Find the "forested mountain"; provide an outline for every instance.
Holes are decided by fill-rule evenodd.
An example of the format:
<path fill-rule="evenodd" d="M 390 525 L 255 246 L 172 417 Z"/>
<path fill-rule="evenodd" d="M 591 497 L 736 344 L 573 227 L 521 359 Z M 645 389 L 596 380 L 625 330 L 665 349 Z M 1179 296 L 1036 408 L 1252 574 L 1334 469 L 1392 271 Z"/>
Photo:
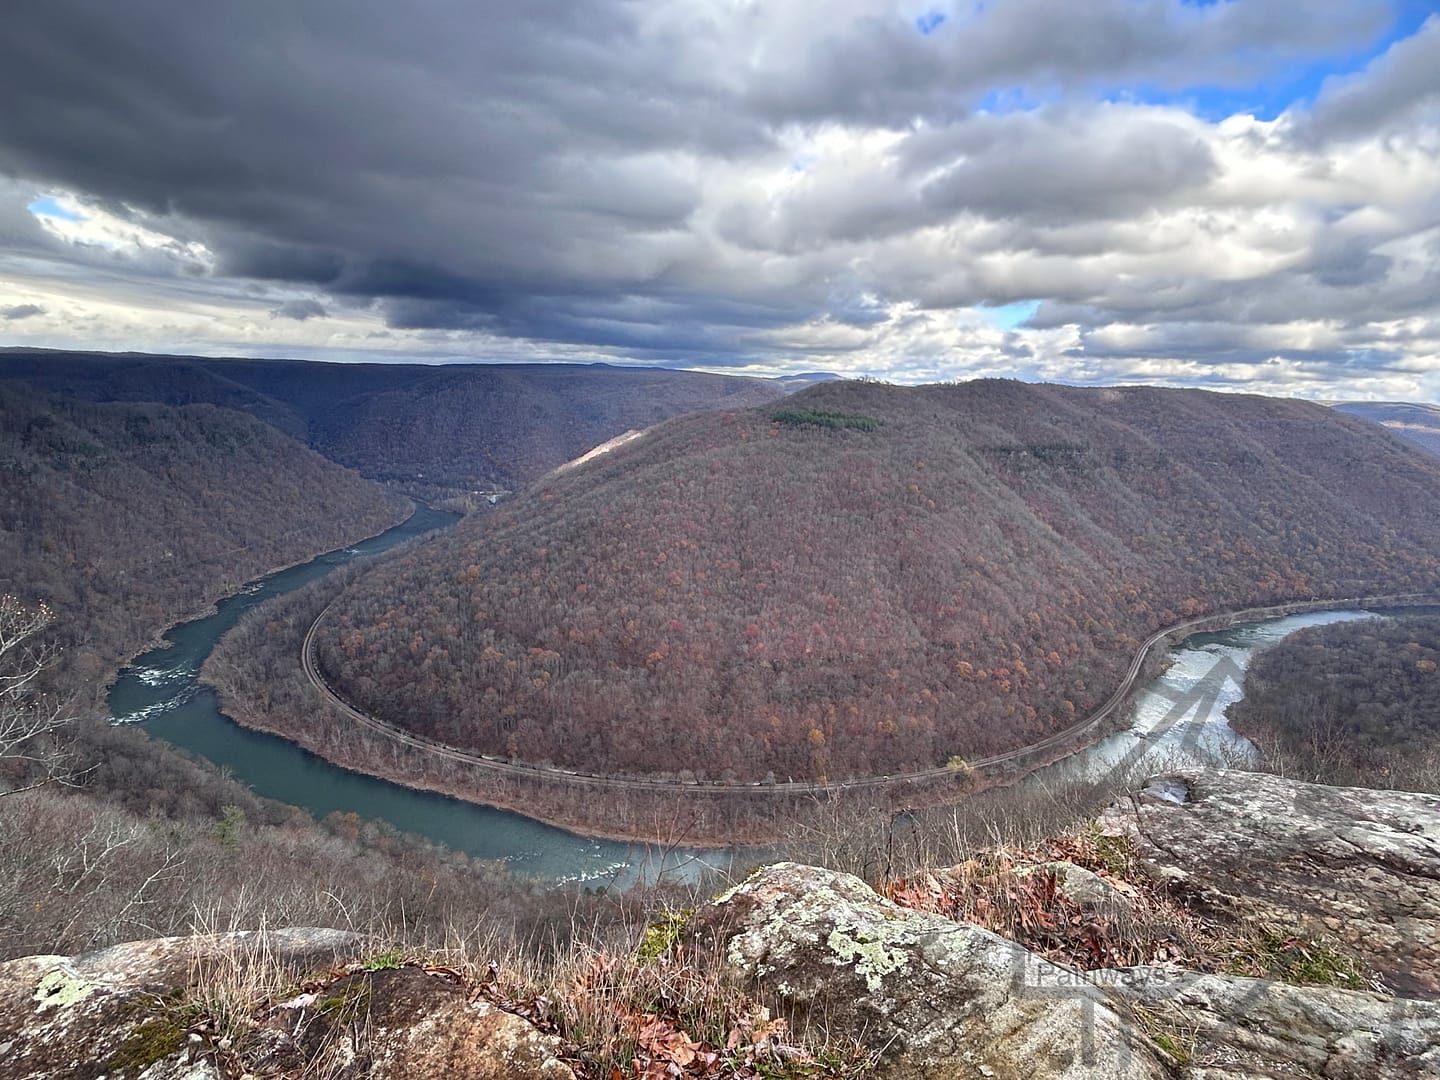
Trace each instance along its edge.
<path fill-rule="evenodd" d="M 1440 464 L 1374 426 L 1310 403 L 1184 390 L 1071 388 L 985 381 L 917 388 L 851 383 L 822 383 L 770 407 L 683 417 L 534 488 L 484 522 L 472 522 L 372 572 L 349 589 L 323 625 L 319 656 L 326 674 L 360 708 L 456 745 L 588 770 L 787 778 L 886 773 L 1006 750 L 1072 724 L 1111 693 L 1146 633 L 1189 615 L 1292 599 L 1433 588 L 1440 573 Z"/>
<path fill-rule="evenodd" d="M 50 397 L 0 382 L 0 592 L 14 594 L 29 606 L 44 601 L 55 611 L 58 640 L 66 646 L 64 676 L 69 683 L 97 693 L 110 670 L 167 625 L 264 572 L 379 531 L 407 516 L 410 505 L 250 416 L 208 405 L 94 404 Z"/>
<path fill-rule="evenodd" d="M 1338 410 L 1385 426 L 1402 438 L 1435 455 L 1440 457 L 1440 406 L 1425 404 L 1365 402 L 1342 402 L 1332 406 Z"/>
<path fill-rule="evenodd" d="M 1370 784 L 1376 781 L 1365 774 L 1416 773 L 1415 763 L 1440 755 L 1440 614 L 1411 617 L 1363 620 L 1306 628 L 1256 657 L 1247 672 L 1244 699 L 1229 708 L 1228 715 L 1236 729 L 1302 765 L 1308 774 L 1346 770 L 1345 780 Z"/>
<path fill-rule="evenodd" d="M 491 488 L 514 489 L 616 435 L 690 411 L 761 404 L 779 398 L 783 388 L 769 381 L 690 372 L 588 365 L 443 365 L 337 364 L 282 360 L 245 360 L 78 353 L 11 349 L 0 351 L 0 379 L 16 379 L 40 390 L 95 401 L 152 401 L 174 405 L 204 402 L 250 413 L 369 478 L 394 483 L 423 495 Z"/>

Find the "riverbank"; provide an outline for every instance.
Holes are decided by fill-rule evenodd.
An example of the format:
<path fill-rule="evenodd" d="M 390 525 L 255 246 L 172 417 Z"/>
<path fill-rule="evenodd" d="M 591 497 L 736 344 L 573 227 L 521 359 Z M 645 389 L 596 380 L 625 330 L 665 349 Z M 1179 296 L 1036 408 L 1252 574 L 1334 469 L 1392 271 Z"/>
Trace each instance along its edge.
<path fill-rule="evenodd" d="M 1119 688 L 1083 721 L 1036 743 L 961 766 L 824 783 L 734 784 L 646 777 L 600 776 L 497 759 L 431 741 L 356 711 L 338 698 L 303 663 L 307 641 L 339 587 L 322 587 L 303 597 L 286 598 L 283 619 L 271 606 L 264 634 L 225 639 L 203 675 L 220 693 L 226 714 L 245 727 L 279 736 L 345 769 L 413 788 L 512 811 L 581 835 L 658 846 L 757 846 L 804 827 L 819 812 L 834 816 L 836 805 L 890 814 L 950 804 L 989 788 L 1008 785 L 1088 748 L 1129 725 L 1127 710 L 1138 685 L 1159 672 L 1161 650 L 1193 634 L 1300 613 L 1369 605 L 1390 607 L 1434 603 L 1436 598 L 1414 594 L 1303 600 L 1200 616 L 1154 632 L 1141 644 Z M 267 700 L 257 702 L 254 688 L 264 683 Z"/>
<path fill-rule="evenodd" d="M 267 577 L 220 603 L 214 615 L 172 628 L 163 649 L 142 656 L 123 674 L 110 696 L 111 717 L 218 766 L 258 796 L 304 810 L 316 819 L 340 818 L 368 830 L 370 822 L 424 838 L 475 859 L 502 862 L 513 873 L 555 884 L 569 882 L 616 888 L 657 880 L 691 880 L 701 873 L 700 853 L 690 850 L 648 848 L 586 838 L 517 814 L 398 785 L 339 767 L 289 741 L 238 725 L 221 714 L 214 689 L 197 684 L 197 674 L 219 639 L 259 605 L 343 569 L 346 564 L 415 539 L 415 534 L 456 521 L 455 516 L 426 509 L 406 523 L 378 537 Z M 262 701 L 281 680 L 264 674 L 245 693 Z M 262 639 L 275 614 L 268 605 L 257 628 Z M 704 852 L 705 860 L 728 866 L 728 859 Z"/>
<path fill-rule="evenodd" d="M 63 677 L 69 685 L 70 710 L 79 715 L 105 716 L 108 696 L 125 669 L 144 654 L 164 646 L 167 634 L 176 627 L 214 613 L 218 605 L 250 584 L 292 566 L 301 565 L 334 550 L 357 543 L 401 525 L 414 514 L 416 503 L 398 497 L 386 500 L 386 516 L 367 520 L 359 537 L 340 522 L 321 523 L 298 530 L 298 534 L 319 536 L 315 543 L 301 545 L 288 543 L 294 536 L 280 537 L 281 561 L 256 562 L 244 549 L 226 553 L 231 562 L 224 578 L 203 582 L 175 604 L 150 613 L 144 623 L 108 640 L 101 636 L 77 642 L 74 648 L 86 657 L 81 670 L 66 670 Z"/>
<path fill-rule="evenodd" d="M 399 494 L 389 493 L 395 496 L 386 501 L 394 505 L 389 523 L 378 528 L 372 523 L 365 527 L 369 530 L 357 537 L 340 540 L 340 548 L 334 547 L 335 537 L 328 538 L 325 546 L 318 549 L 307 548 L 295 557 L 268 568 L 246 569 L 234 576 L 241 578 L 240 585 L 222 584 L 207 590 L 205 596 L 187 610 L 167 614 L 167 622 L 152 631 L 148 638 L 124 645 L 123 659 L 114 662 L 105 678 L 94 687 L 86 707 L 98 711 L 105 709 L 105 702 L 123 672 L 145 654 L 165 647 L 170 633 L 178 626 L 208 617 L 216 613 L 220 604 L 254 586 L 260 581 L 281 572 L 305 565 L 330 553 L 372 540 L 410 521 L 423 504 Z M 337 528 L 337 534 L 342 538 L 348 534 Z"/>

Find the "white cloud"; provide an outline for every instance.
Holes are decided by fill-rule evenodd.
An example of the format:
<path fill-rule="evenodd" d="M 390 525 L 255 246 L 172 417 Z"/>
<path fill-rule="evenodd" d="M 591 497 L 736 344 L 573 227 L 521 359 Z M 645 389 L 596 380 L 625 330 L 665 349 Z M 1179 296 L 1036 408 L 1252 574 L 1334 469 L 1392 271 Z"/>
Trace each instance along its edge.
<path fill-rule="evenodd" d="M 167 350 L 520 359 L 620 359 L 774 371 L 823 368 L 910 380 L 996 373 L 1087 382 L 1137 378 L 1342 396 L 1439 394 L 1440 343 L 1440 17 L 1353 74 L 1327 82 L 1315 103 L 1266 119 L 1199 109 L 1206 86 L 1248 87 L 1291 58 L 1312 62 L 1371 41 L 1384 24 L 1383 4 L 1324 0 L 1301 17 L 1278 0 L 1192 5 L 1173 0 L 1033 0 L 937 6 L 947 19 L 925 35 L 914 24 L 932 5 L 845 0 L 828 3 L 593 4 L 582 16 L 567 5 L 499 3 L 482 19 L 414 8 L 319 6 L 309 22 L 291 10 L 273 12 L 264 34 L 286 46 L 257 74 L 255 12 L 234 8 L 219 29 L 188 13 L 140 27 L 116 12 L 95 15 L 94 40 L 142 40 L 168 64 L 125 68 L 121 51 L 83 56 L 56 6 L 0 43 L 0 79 L 28 79 L 36 105 L 0 117 L 1 172 L 0 221 L 0 307 L 42 311 L 4 324 L 5 339 Z M 28 39 L 70 41 L 80 76 L 61 81 L 22 50 Z M 999 327 L 992 306 L 1037 301 L 1033 319 Z M 43 196 L 60 212 L 26 210 Z"/>

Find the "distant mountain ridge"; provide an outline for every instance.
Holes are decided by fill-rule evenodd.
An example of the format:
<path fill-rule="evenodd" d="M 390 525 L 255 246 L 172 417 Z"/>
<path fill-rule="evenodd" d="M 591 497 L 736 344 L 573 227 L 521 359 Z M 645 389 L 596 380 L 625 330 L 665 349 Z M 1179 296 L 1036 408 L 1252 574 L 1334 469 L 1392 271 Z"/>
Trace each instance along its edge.
<path fill-rule="evenodd" d="M 45 601 L 57 614 L 56 636 L 65 646 L 65 681 L 97 694 L 113 668 L 167 626 L 262 573 L 381 531 L 409 515 L 410 502 L 321 457 L 294 439 L 247 415 L 209 405 L 164 406 L 151 403 L 100 404 L 53 398 L 0 381 L 0 592 L 13 593 L 29 606 Z"/>
<path fill-rule="evenodd" d="M 1420 403 L 1380 402 L 1338 402 L 1331 405 L 1337 410 L 1384 426 L 1403 439 L 1432 454 L 1440 457 L 1440 406 Z"/>
<path fill-rule="evenodd" d="M 531 489 L 485 522 L 472 522 L 374 571 L 349 588 L 322 627 L 318 652 L 327 677 L 357 708 L 442 741 L 505 756 L 598 772 L 793 779 L 899 772 L 1011 750 L 1069 726 L 1110 694 L 1144 636 L 1188 616 L 1304 598 L 1432 590 L 1440 583 L 1440 464 L 1373 425 L 1312 403 L 1188 390 L 1071 388 L 992 380 L 917 388 L 830 381 L 768 407 L 682 417 Z"/>
<path fill-rule="evenodd" d="M 691 411 L 761 404 L 780 397 L 784 389 L 766 380 L 681 371 L 588 365 L 466 365 L 354 364 L 0 349 L 0 380 L 19 380 L 38 390 L 97 402 L 153 401 L 169 405 L 205 403 L 249 413 L 363 475 L 423 495 L 520 486 L 621 433 Z"/>

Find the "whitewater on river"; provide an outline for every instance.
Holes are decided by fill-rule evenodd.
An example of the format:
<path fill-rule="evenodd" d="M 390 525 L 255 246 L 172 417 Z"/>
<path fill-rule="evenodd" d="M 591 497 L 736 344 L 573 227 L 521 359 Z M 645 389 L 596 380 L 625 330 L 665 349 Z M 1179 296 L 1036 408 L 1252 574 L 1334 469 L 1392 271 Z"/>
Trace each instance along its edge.
<path fill-rule="evenodd" d="M 219 765 L 261 795 L 305 809 L 318 818 L 334 812 L 354 812 L 363 819 L 383 821 L 477 858 L 503 860 L 517 872 L 552 880 L 623 886 L 664 873 L 689 877 L 705 864 L 723 867 L 731 858 L 726 852 L 674 850 L 659 853 L 645 846 L 586 838 L 513 813 L 416 790 L 342 769 L 283 739 L 240 727 L 221 712 L 215 691 L 197 680 L 202 665 L 222 636 L 256 605 L 310 583 L 356 558 L 378 554 L 418 535 L 453 524 L 459 516 L 421 506 L 409 520 L 375 537 L 259 579 L 218 604 L 216 613 L 172 627 L 163 646 L 139 657 L 120 673 L 107 701 L 114 722 L 141 722 L 149 733 Z M 1223 632 L 1196 634 L 1171 651 L 1171 666 L 1132 699 L 1133 727 L 1026 777 L 1024 784 L 1055 785 L 1120 767 L 1168 767 L 1184 763 L 1242 763 L 1254 748 L 1225 723 L 1224 708 L 1240 698 L 1244 669 L 1255 652 L 1306 626 L 1365 617 L 1371 612 L 1349 610 L 1310 613 L 1239 625 Z"/>

